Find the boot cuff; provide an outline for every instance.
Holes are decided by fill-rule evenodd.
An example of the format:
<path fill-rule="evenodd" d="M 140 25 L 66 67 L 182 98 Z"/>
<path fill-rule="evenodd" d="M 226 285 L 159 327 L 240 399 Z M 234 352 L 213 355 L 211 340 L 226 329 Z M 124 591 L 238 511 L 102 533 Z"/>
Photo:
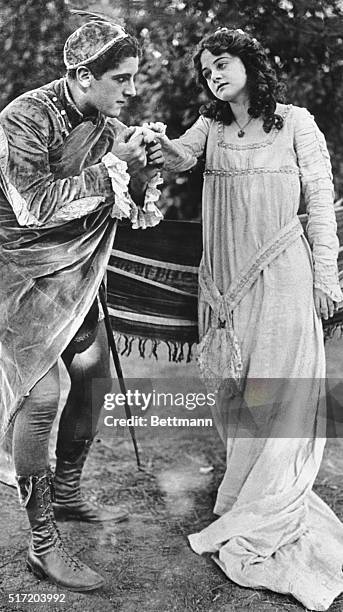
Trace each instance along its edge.
<path fill-rule="evenodd" d="M 34 484 L 38 483 L 42 481 L 46 480 L 48 485 L 53 493 L 53 475 L 52 471 L 49 467 L 48 469 L 42 472 L 35 475 L 29 475 L 25 476 L 19 475 L 16 476 L 17 486 L 18 493 L 20 505 L 25 508 L 29 502 L 31 497 Z"/>

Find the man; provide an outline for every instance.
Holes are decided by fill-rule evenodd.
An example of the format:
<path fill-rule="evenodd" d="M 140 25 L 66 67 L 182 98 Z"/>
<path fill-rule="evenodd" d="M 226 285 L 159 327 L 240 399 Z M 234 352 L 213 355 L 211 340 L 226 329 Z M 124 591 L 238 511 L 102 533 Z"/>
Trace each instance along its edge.
<path fill-rule="evenodd" d="M 135 95 L 134 78 L 138 69 L 139 49 L 137 41 L 120 27 L 104 21 L 94 21 L 84 25 L 71 35 L 65 45 L 64 56 L 68 76 L 20 96 L 0 113 L 0 309 L 0 369 L 2 432 L 12 436 L 13 458 L 21 502 L 26 508 L 32 532 L 28 555 L 28 566 L 35 574 L 63 587 L 77 591 L 91 590 L 103 585 L 103 578 L 66 551 L 56 526 L 55 517 L 88 521 L 123 520 L 128 514 L 120 508 L 107 509 L 92 505 L 81 497 L 80 488 L 81 471 L 96 430 L 96 426 L 110 377 L 109 354 L 104 322 L 100 320 L 97 295 L 110 254 L 118 218 L 130 218 L 134 228 L 151 226 L 159 222 L 162 216 L 156 207 L 158 177 L 156 173 L 163 160 L 160 148 L 138 130 L 127 128 L 116 119 L 127 100 Z M 71 378 L 71 389 L 60 420 L 56 449 L 55 502 L 52 506 L 52 477 L 49 468 L 48 443 L 58 404 L 60 390 L 57 361 L 61 355 Z M 92 402 L 92 381 L 96 377 L 106 381 Z"/>

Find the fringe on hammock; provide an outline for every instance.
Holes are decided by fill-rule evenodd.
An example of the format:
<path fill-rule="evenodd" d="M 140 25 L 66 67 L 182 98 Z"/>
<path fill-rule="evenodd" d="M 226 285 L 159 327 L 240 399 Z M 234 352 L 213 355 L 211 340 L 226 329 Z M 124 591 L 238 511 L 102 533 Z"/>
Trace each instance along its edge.
<path fill-rule="evenodd" d="M 338 332 L 338 338 L 342 338 L 343 336 L 343 321 L 329 325 L 325 327 L 324 328 L 324 337 L 325 341 L 327 341 L 335 337 L 337 332 Z"/>
<path fill-rule="evenodd" d="M 121 356 L 129 356 L 136 347 L 140 357 L 143 358 L 147 357 L 149 358 L 153 356 L 158 361 L 158 349 L 160 345 L 165 345 L 168 349 L 168 354 L 169 362 L 179 363 L 184 361 L 187 363 L 191 362 L 195 357 L 195 349 L 196 343 L 164 340 L 143 337 L 135 336 L 129 336 L 125 334 L 114 332 L 114 335 L 118 352 Z"/>

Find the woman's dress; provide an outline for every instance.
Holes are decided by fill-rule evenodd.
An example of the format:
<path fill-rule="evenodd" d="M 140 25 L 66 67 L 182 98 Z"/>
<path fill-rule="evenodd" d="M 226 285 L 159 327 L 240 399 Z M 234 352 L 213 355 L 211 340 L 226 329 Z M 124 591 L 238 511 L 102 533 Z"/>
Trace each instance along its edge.
<path fill-rule="evenodd" d="M 252 120 L 243 138 L 239 138 L 235 124 L 229 126 L 202 116 L 180 139 L 170 141 L 164 136 L 163 143 L 168 168 L 177 171 L 189 170 L 206 149 L 203 195 L 203 256 L 199 274 L 199 365 L 208 384 L 219 392 L 215 415 L 219 432 L 227 448 L 227 468 L 218 492 L 214 512 L 221 517 L 200 532 L 189 536 L 191 546 L 196 553 L 210 552 L 226 574 L 240 585 L 292 594 L 309 609 L 326 610 L 343 588 L 343 525 L 325 503 L 311 490 L 321 462 L 325 441 L 325 358 L 322 325 L 314 308 L 313 286 L 321 289 L 335 301 L 340 302 L 343 298 L 338 282 L 337 263 L 338 248 L 330 164 L 324 138 L 307 109 L 279 104 L 276 111 L 285 120 L 282 129 L 273 128 L 269 134 L 265 133 L 260 120 Z M 302 191 L 308 213 L 307 240 L 302 233 L 297 215 Z"/>

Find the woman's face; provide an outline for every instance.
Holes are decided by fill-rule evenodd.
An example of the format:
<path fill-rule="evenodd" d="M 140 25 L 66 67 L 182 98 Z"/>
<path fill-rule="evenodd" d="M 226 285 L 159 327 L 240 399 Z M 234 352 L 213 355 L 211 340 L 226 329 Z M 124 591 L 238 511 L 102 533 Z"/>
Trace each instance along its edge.
<path fill-rule="evenodd" d="M 227 52 L 220 53 L 220 55 L 213 55 L 209 50 L 205 49 L 202 53 L 200 59 L 203 77 L 206 81 L 209 88 L 215 97 L 223 101 L 232 102 L 244 102 L 248 100 L 247 76 L 245 67 L 240 58 Z"/>

